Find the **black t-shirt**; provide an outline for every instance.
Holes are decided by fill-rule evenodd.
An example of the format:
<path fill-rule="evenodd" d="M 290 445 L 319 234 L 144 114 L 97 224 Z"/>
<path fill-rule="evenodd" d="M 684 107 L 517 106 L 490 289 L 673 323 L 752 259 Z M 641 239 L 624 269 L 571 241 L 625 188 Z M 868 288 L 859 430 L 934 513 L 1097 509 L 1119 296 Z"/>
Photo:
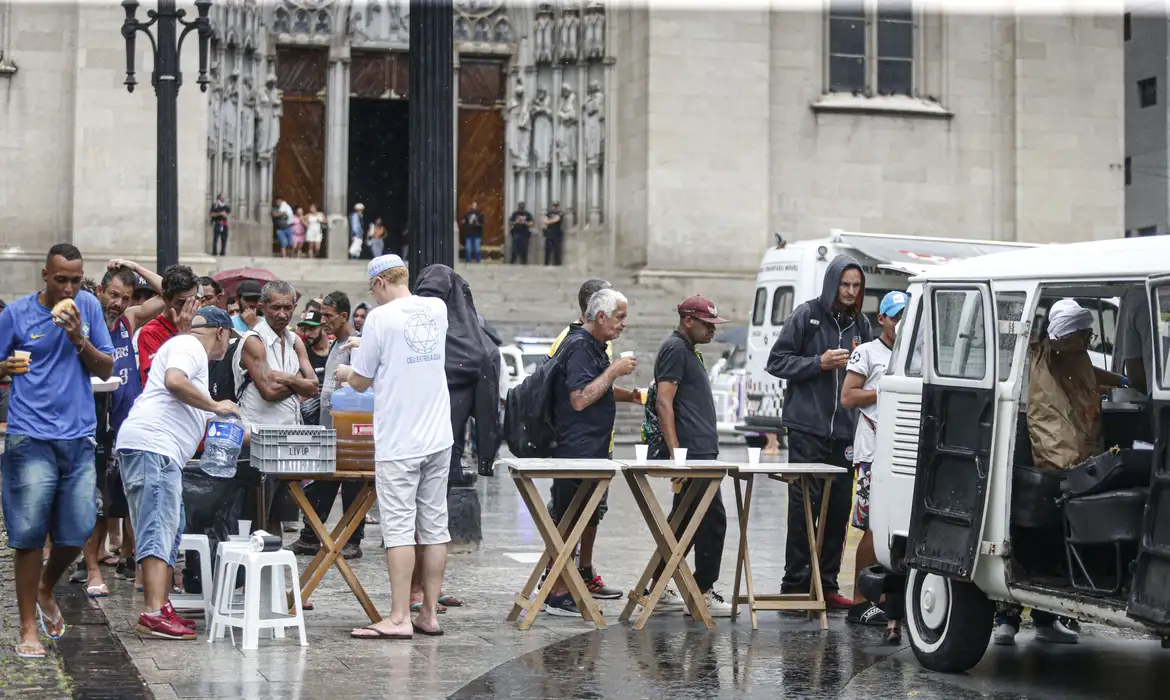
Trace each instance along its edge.
<path fill-rule="evenodd" d="M 313 367 L 318 383 L 318 387 L 322 386 L 324 381 L 326 364 L 328 359 L 329 354 L 328 350 L 324 355 L 317 355 L 311 346 L 306 345 L 307 355 L 311 365 Z"/>
<path fill-rule="evenodd" d="M 719 452 L 719 445 L 716 414 L 706 368 L 692 344 L 676 330 L 660 347 L 655 363 L 654 374 L 656 383 L 670 382 L 678 385 L 674 400 L 675 427 L 680 447 L 687 448 L 690 456 L 715 457 Z"/>
<path fill-rule="evenodd" d="M 534 221 L 532 214 L 525 210 L 518 210 L 510 216 L 511 228 L 511 233 L 520 236 L 527 236 Z M 522 222 L 517 223 L 517 219 L 522 219 Z"/>
<path fill-rule="evenodd" d="M 566 336 L 558 353 L 561 377 L 555 384 L 554 401 L 554 414 L 557 436 L 556 458 L 592 458 L 603 459 L 609 456 L 610 439 L 616 414 L 616 405 L 612 386 L 593 404 L 580 411 L 572 409 L 569 396 L 575 391 L 582 389 L 608 369 L 610 363 L 606 353 L 606 344 L 598 341 L 582 326 L 573 326 Z"/>
<path fill-rule="evenodd" d="M 478 210 L 472 209 L 467 212 L 464 221 L 466 228 L 466 235 L 469 237 L 482 237 L 483 233 L 483 214 Z"/>
<path fill-rule="evenodd" d="M 231 214 L 231 207 L 225 202 L 224 204 L 214 203 L 210 210 L 211 214 Z M 218 230 L 228 230 L 228 222 L 226 217 L 222 218 L 213 218 L 213 226 Z"/>
<path fill-rule="evenodd" d="M 557 210 L 549 210 L 546 215 L 546 218 L 558 218 L 558 220 L 554 223 L 547 225 L 546 230 L 546 235 L 560 237 L 563 232 L 563 222 L 564 212 Z"/>

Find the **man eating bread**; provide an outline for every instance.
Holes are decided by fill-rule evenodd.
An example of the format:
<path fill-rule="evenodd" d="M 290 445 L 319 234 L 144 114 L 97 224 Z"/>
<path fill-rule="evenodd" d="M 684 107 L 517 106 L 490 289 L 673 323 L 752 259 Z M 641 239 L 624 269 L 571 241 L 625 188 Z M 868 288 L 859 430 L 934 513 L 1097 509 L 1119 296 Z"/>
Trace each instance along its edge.
<path fill-rule="evenodd" d="M 38 638 L 38 628 L 51 639 L 59 639 L 67 630 L 52 589 L 88 540 L 97 518 L 94 444 L 96 417 L 91 375 L 106 381 L 113 373 L 112 344 L 99 299 L 81 289 L 84 276 L 81 252 L 71 244 L 59 244 L 50 248 L 42 275 L 46 288 L 12 302 L 0 316 L 0 375 L 13 377 L 8 429 L 0 472 L 4 516 L 10 548 L 15 550 L 15 576 L 21 627 L 15 652 L 22 658 L 44 658 L 45 650 Z M 53 550 L 42 568 L 42 549 L 47 536 L 51 538 Z"/>

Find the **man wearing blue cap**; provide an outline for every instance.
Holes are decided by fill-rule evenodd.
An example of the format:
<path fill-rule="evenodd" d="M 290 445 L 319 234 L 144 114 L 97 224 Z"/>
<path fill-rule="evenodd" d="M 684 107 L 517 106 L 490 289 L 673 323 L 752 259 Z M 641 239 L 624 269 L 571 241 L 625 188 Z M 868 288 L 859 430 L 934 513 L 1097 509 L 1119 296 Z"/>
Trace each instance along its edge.
<path fill-rule="evenodd" d="M 878 321 L 882 334 L 876 339 L 859 345 L 850 356 L 841 395 L 841 406 L 848 409 L 857 408 L 859 413 L 853 445 L 853 456 L 857 477 L 855 504 L 852 525 L 865 532 L 856 552 L 854 605 L 849 609 L 847 620 L 854 623 L 877 626 L 887 625 L 887 643 L 896 643 L 901 640 L 897 624 L 900 614 L 887 615 L 892 610 L 885 610 L 860 596 L 858 581 L 862 570 L 877 563 L 871 533 L 868 528 L 871 466 L 876 450 L 878 384 L 889 363 L 899 324 L 909 298 L 905 292 L 895 291 L 887 293 L 880 303 Z"/>

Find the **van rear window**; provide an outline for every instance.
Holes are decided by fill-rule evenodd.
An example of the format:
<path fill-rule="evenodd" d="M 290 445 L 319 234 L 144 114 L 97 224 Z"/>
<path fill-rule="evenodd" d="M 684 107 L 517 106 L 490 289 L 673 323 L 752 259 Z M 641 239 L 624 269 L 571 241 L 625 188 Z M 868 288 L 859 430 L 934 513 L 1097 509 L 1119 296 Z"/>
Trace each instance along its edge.
<path fill-rule="evenodd" d="M 794 296 L 794 289 L 791 287 L 779 287 L 774 290 L 772 303 L 771 322 L 773 326 L 779 326 L 784 323 L 792 311 Z"/>
<path fill-rule="evenodd" d="M 767 288 L 761 287 L 756 290 L 756 292 L 753 304 L 753 309 L 751 322 L 753 326 L 760 326 L 764 325 L 766 316 L 767 294 Z"/>

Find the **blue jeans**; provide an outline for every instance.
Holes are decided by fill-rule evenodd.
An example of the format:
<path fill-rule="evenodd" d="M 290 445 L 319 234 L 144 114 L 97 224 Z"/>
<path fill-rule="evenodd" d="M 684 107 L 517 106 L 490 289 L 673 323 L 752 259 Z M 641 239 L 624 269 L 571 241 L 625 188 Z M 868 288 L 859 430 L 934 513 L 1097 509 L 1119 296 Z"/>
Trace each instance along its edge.
<path fill-rule="evenodd" d="M 282 229 L 277 229 L 277 237 L 281 248 L 291 248 L 293 239 L 293 227 Z"/>
<path fill-rule="evenodd" d="M 168 457 L 156 453 L 134 450 L 120 450 L 118 454 L 123 483 L 127 498 L 135 536 L 137 561 L 141 562 L 150 557 L 164 561 L 174 568 L 185 523 L 182 493 L 182 467 Z"/>
<path fill-rule="evenodd" d="M 10 547 L 19 550 L 35 550 L 44 547 L 47 534 L 51 536 L 54 544 L 65 547 L 82 547 L 90 537 L 97 517 L 97 487 L 93 438 L 85 437 L 69 440 L 41 440 L 24 435 L 8 434 L 5 441 L 5 451 L 1 458 L 3 511 Z"/>
<path fill-rule="evenodd" d="M 473 255 L 476 263 L 481 262 L 481 254 L 482 236 L 468 236 L 465 241 L 466 255 L 466 262 L 471 263 Z"/>

